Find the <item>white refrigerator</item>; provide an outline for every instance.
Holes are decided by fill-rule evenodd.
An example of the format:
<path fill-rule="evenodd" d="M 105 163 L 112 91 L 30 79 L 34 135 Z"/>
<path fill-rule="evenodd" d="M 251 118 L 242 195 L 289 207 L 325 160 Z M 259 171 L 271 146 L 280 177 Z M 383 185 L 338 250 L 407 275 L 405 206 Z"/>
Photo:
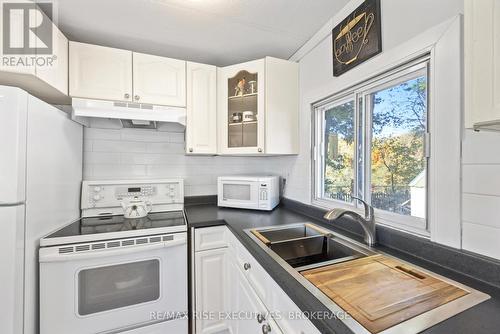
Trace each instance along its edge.
<path fill-rule="evenodd" d="M 38 334 L 38 251 L 39 239 L 50 232 L 78 218 L 80 214 L 79 208 L 80 190 L 82 178 L 83 140 L 83 131 L 82 126 L 70 120 L 67 114 L 15 87 L 0 86 L 0 333 L 25 334 Z"/>

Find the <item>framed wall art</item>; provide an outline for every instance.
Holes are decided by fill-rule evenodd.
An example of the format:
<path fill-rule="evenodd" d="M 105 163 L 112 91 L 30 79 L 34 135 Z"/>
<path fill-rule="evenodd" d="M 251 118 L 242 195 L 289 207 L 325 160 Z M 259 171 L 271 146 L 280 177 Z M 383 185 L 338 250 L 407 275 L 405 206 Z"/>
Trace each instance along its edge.
<path fill-rule="evenodd" d="M 382 48 L 381 23 L 380 6 L 380 0 L 366 0 L 355 10 L 332 30 L 333 54 L 333 75 L 338 76 L 353 68 L 381 52 Z"/>

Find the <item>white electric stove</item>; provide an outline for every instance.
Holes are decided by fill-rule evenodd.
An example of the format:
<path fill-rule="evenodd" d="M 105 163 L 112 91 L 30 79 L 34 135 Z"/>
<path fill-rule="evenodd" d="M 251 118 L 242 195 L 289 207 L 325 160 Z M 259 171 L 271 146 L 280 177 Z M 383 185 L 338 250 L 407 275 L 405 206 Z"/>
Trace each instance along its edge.
<path fill-rule="evenodd" d="M 56 231 L 40 240 L 40 334 L 140 333 L 187 333 L 187 228 L 183 208 L 184 196 L 182 179 L 163 179 L 143 181 L 84 181 L 82 187 L 82 218 Z M 122 202 L 132 199 L 151 202 L 152 210 L 145 218 L 128 219 L 123 216 Z"/>

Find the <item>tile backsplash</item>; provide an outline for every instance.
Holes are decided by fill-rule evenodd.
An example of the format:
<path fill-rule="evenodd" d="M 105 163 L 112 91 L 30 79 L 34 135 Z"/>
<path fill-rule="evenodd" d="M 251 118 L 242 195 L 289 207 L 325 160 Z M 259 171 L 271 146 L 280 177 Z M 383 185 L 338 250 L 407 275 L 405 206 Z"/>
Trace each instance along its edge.
<path fill-rule="evenodd" d="M 232 157 L 210 156 L 185 156 L 184 132 L 170 132 L 136 129 L 110 129 L 84 128 L 84 166 L 83 171 L 85 180 L 118 179 L 180 178 L 185 180 L 185 196 L 212 195 L 216 194 L 216 182 L 217 176 L 239 174 L 276 174 L 286 178 L 293 170 L 297 157 L 292 156 L 276 157 Z"/>

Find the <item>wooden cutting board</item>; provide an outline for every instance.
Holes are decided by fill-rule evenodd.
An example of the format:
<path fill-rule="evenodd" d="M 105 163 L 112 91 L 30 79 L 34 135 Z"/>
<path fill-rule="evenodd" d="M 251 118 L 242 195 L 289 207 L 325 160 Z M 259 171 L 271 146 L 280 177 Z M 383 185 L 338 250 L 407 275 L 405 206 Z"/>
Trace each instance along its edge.
<path fill-rule="evenodd" d="M 377 333 L 467 294 L 468 292 L 400 262 L 381 255 L 375 255 L 347 262 L 304 271 L 301 274 L 372 333 Z"/>

